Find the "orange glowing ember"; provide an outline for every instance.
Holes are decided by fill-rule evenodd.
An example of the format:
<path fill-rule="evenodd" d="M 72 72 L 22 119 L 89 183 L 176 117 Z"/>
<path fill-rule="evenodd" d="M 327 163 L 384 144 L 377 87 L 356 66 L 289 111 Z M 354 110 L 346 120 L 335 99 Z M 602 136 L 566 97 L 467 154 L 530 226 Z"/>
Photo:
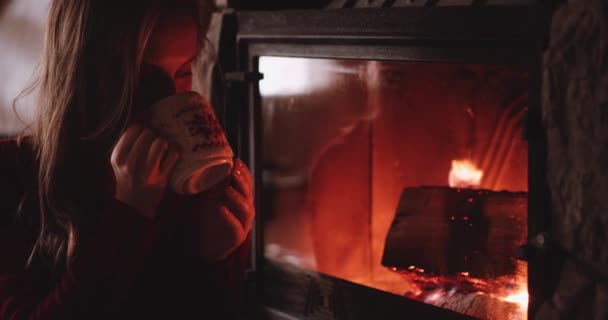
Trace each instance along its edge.
<path fill-rule="evenodd" d="M 528 309 L 529 297 L 527 286 L 527 263 L 518 260 L 516 274 L 514 278 L 514 282 L 516 283 L 516 287 L 513 293 L 500 297 L 503 301 L 512 303 L 517 305 L 522 314 L 522 319 L 524 319 Z"/>
<path fill-rule="evenodd" d="M 461 272 L 457 277 L 448 277 L 418 272 L 418 268 L 414 266 L 405 270 L 397 271 L 410 286 L 410 290 L 405 296 L 444 308 L 477 317 L 501 320 L 527 320 L 528 296 L 526 281 L 527 277 L 527 267 L 525 262 L 518 261 L 516 274 L 507 275 L 496 278 L 484 279 L 471 277 L 470 272 Z"/>
<path fill-rule="evenodd" d="M 527 310 L 528 302 L 529 300 L 528 291 L 524 288 L 515 293 L 503 298 L 504 301 L 514 303 L 518 305 L 522 310 Z"/>
<path fill-rule="evenodd" d="M 451 170 L 449 174 L 449 186 L 451 187 L 462 188 L 475 187 L 480 185 L 481 180 L 483 172 L 476 167 L 470 160 L 452 160 L 452 166 Z"/>

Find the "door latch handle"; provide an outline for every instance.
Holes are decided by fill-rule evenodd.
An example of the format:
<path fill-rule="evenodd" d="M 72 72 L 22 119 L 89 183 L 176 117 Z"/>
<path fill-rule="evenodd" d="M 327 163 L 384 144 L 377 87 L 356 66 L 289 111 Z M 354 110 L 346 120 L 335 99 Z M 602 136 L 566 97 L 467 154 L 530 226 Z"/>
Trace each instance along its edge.
<path fill-rule="evenodd" d="M 541 252 L 547 252 L 550 248 L 551 238 L 549 232 L 541 232 L 535 236 L 530 239 L 527 243 L 520 246 L 516 248 L 514 255 L 516 259 L 527 261 L 534 255 Z"/>

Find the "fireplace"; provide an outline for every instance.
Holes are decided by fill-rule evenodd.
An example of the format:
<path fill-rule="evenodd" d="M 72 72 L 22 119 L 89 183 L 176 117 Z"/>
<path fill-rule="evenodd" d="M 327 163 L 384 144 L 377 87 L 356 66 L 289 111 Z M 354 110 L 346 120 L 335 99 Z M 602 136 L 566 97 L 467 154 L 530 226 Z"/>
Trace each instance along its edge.
<path fill-rule="evenodd" d="M 374 288 L 464 312 L 481 318 L 518 319 L 527 311 L 527 271 L 525 263 L 512 258 L 515 248 L 525 242 L 527 222 L 527 144 L 523 137 L 523 124 L 528 105 L 526 70 L 515 66 L 484 66 L 480 65 L 261 57 L 259 67 L 265 78 L 260 84 L 262 107 L 262 173 L 264 222 L 264 257 L 274 262 L 290 264 Z M 472 310 L 471 303 L 483 304 Z"/>
<path fill-rule="evenodd" d="M 453 319 L 526 319 L 549 286 L 543 274 L 534 271 L 547 261 L 522 253 L 522 245 L 547 227 L 543 156 L 544 144 L 539 128 L 540 59 L 548 13 L 540 7 L 463 7 L 453 8 L 362 9 L 306 11 L 244 12 L 226 20 L 224 30 L 232 31 L 237 40 L 233 48 L 236 64 L 225 63 L 228 83 L 227 108 L 221 112 L 231 142 L 254 169 L 258 213 L 252 269 L 259 301 L 275 314 L 308 319 L 348 319 L 393 318 L 416 315 L 422 318 Z"/>

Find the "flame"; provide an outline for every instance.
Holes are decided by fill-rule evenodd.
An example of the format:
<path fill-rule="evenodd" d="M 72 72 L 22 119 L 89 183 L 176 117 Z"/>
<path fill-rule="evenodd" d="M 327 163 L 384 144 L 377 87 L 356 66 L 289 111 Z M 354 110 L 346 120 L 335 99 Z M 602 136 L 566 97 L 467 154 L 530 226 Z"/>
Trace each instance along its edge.
<path fill-rule="evenodd" d="M 512 303 L 516 304 L 519 308 L 522 314 L 527 314 L 529 299 L 529 295 L 527 287 L 527 263 L 518 260 L 517 265 L 517 269 L 514 281 L 517 285 L 513 293 L 501 296 L 501 300 Z"/>
<path fill-rule="evenodd" d="M 528 291 L 525 289 L 520 289 L 515 293 L 507 296 L 501 299 L 504 301 L 514 303 L 518 305 L 520 309 L 525 310 L 527 310 L 528 305 L 529 297 Z"/>
<path fill-rule="evenodd" d="M 527 280 L 527 266 L 525 262 L 518 261 L 515 274 L 506 275 L 492 279 L 484 279 L 472 277 L 469 272 L 461 272 L 456 276 L 449 277 L 418 272 L 419 268 L 412 266 L 406 269 L 396 271 L 411 285 L 412 289 L 403 295 L 420 301 L 467 314 L 471 316 L 478 317 L 505 320 L 523 320 L 527 318 L 528 301 Z M 470 296 L 478 296 L 481 300 L 477 303 L 496 303 L 490 301 L 499 301 L 515 305 L 516 309 L 481 309 L 476 311 L 467 307 L 471 300 Z M 508 313 L 497 314 L 498 310 L 509 310 Z M 475 312 L 489 312 L 487 313 L 468 313 Z"/>
<path fill-rule="evenodd" d="M 482 178 L 483 172 L 479 169 L 469 160 L 452 160 L 452 167 L 449 174 L 449 187 L 456 187 L 461 188 L 474 187 L 479 186 Z"/>

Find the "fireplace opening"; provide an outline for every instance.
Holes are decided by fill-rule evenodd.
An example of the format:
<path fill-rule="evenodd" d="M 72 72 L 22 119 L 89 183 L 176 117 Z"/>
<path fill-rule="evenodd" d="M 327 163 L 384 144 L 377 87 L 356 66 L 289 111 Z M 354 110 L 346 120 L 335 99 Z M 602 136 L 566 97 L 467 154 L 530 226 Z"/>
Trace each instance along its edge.
<path fill-rule="evenodd" d="M 318 272 L 483 319 L 525 319 L 527 311 L 527 265 L 513 257 L 514 249 L 525 241 L 527 234 L 528 145 L 522 136 L 527 112 L 528 75 L 524 66 L 346 60 L 264 56 L 259 58 L 259 70 L 265 77 L 260 83 L 261 104 L 262 200 L 264 255 L 268 260 Z"/>

